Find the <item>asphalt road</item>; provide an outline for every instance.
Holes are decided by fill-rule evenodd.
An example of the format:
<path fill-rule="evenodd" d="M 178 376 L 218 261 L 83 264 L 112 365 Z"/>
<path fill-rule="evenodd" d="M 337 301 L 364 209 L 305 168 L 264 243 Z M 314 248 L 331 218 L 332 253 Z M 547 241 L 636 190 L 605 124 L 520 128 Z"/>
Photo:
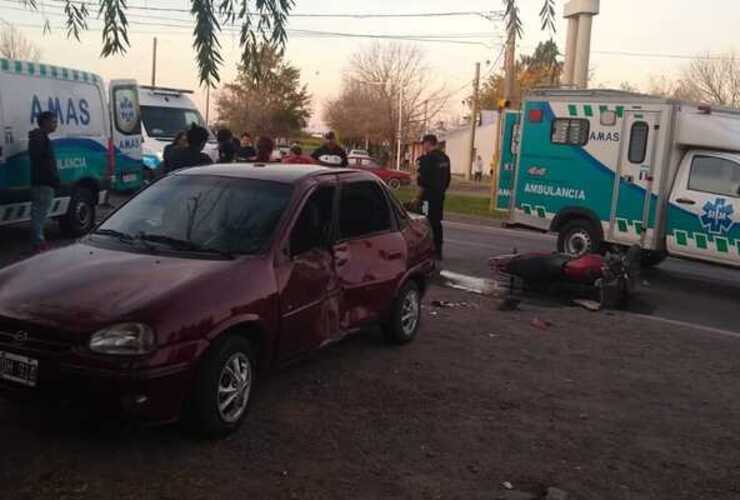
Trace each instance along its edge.
<path fill-rule="evenodd" d="M 669 258 L 656 268 L 644 270 L 642 276 L 643 285 L 629 307 L 630 312 L 740 333 L 740 270 Z M 491 256 L 509 253 L 515 248 L 518 252 L 543 251 L 549 252 L 555 250 L 555 236 L 524 230 L 484 226 L 473 224 L 445 221 L 445 255 L 444 268 L 459 273 L 481 277 L 491 277 L 486 261 Z"/>

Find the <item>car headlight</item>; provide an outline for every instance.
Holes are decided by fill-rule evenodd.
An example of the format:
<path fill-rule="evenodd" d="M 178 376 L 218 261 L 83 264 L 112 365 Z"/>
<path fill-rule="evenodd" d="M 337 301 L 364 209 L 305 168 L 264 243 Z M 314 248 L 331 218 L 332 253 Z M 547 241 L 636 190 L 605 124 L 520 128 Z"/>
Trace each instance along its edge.
<path fill-rule="evenodd" d="M 89 342 L 89 348 L 94 352 L 105 354 L 122 355 L 138 355 L 150 353 L 155 349 L 156 345 L 154 333 L 152 329 L 146 325 L 139 323 L 120 323 L 100 330 L 93 334 Z"/>

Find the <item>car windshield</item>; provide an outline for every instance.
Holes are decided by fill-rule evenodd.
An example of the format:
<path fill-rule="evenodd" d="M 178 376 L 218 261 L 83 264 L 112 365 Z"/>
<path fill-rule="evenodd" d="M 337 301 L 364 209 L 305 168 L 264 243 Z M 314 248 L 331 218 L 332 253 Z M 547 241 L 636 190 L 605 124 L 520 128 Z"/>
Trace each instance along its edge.
<path fill-rule="evenodd" d="M 155 138 L 169 139 L 175 137 L 178 132 L 185 130 L 193 124 L 201 126 L 205 126 L 204 121 L 198 110 L 190 108 L 183 108 L 152 106 L 141 106 L 142 120 L 148 136 Z"/>
<path fill-rule="evenodd" d="M 102 224 L 93 234 L 115 238 L 129 244 L 139 242 L 152 247 L 164 246 L 173 251 L 217 253 L 226 255 L 259 253 L 271 238 L 288 203 L 292 192 L 292 185 L 273 182 L 204 175 L 174 175 L 163 179 L 140 193 Z"/>

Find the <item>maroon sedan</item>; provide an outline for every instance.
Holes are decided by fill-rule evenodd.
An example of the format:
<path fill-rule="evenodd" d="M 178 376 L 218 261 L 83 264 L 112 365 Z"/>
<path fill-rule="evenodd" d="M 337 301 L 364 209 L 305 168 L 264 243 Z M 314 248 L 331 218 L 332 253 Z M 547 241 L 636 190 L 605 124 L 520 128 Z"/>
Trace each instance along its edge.
<path fill-rule="evenodd" d="M 388 341 L 402 345 L 416 337 L 420 321 L 420 300 L 433 265 L 433 244 L 426 220 L 409 215 L 382 183 L 369 174 L 355 170 L 283 165 L 218 165 L 175 172 L 142 191 L 76 244 L 31 258 L 0 271 L 0 394 L 57 394 L 113 403 L 128 414 L 159 422 L 177 420 L 181 415 L 205 433 L 218 434 L 234 430 L 244 419 L 256 376 L 374 323 L 381 326 Z"/>
<path fill-rule="evenodd" d="M 406 172 L 398 170 L 394 170 L 386 168 L 378 164 L 373 158 L 366 156 L 348 156 L 348 167 L 358 169 L 370 172 L 374 174 L 385 182 L 390 187 L 395 190 L 399 189 L 400 187 L 411 183 L 411 176 Z"/>

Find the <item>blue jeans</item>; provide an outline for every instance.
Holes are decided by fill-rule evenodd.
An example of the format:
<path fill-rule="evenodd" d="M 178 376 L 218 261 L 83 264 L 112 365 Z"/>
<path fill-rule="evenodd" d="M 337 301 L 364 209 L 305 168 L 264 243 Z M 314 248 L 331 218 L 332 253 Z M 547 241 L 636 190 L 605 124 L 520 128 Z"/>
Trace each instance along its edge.
<path fill-rule="evenodd" d="M 41 244 L 45 241 L 44 232 L 44 227 L 47 221 L 55 192 L 53 187 L 37 185 L 32 187 L 31 192 L 31 212 L 32 234 L 32 241 L 33 245 L 37 245 Z"/>

